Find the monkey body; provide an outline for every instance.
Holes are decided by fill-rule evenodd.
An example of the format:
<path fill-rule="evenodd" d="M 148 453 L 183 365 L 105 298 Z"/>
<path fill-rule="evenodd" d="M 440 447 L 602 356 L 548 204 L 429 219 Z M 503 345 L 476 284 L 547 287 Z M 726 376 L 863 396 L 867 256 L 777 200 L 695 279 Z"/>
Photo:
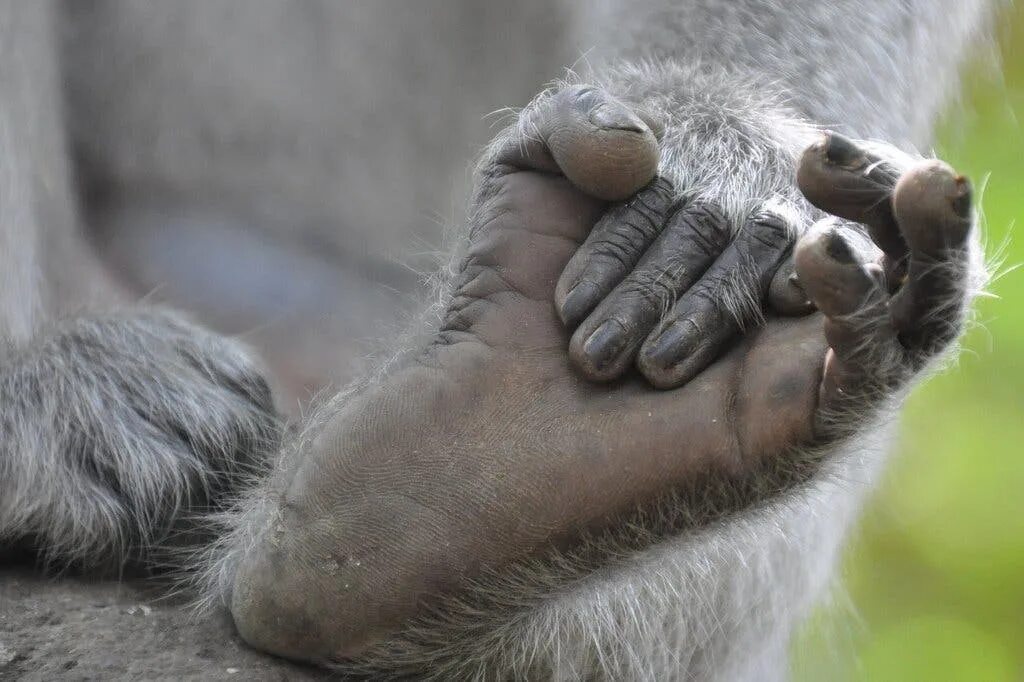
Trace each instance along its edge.
<path fill-rule="evenodd" d="M 86 303 L 118 301 L 125 281 L 141 292 L 166 284 L 166 298 L 230 333 L 278 318 L 253 339 L 292 393 L 350 376 L 359 340 L 405 311 L 418 283 L 386 262 L 412 235 L 436 239 L 425 213 L 476 196 L 497 147 L 486 153 L 473 188 L 462 173 L 466 157 L 488 137 L 483 114 L 525 100 L 574 56 L 587 51 L 593 66 L 579 76 L 658 124 L 659 174 L 673 183 L 673 198 L 720 207 L 723 240 L 738 239 L 750 215 L 765 205 L 784 216 L 794 238 L 822 214 L 804 200 L 793 179 L 798 156 L 823 127 L 890 141 L 907 151 L 929 144 L 937 111 L 956 85 L 955 68 L 988 16 L 983 2 L 690 2 L 524 4 L 513 9 L 376 3 L 363 8 L 327 3 L 105 3 L 2 7 L 0 29 L 36 66 L 27 71 L 9 63 L 0 74 L 14 104 L 1 112 L 13 134 L 4 203 L 15 218 L 0 225 L 3 329 L 10 346 L 0 390 L 7 431 L 0 460 L 0 539 L 33 537 L 52 561 L 90 564 L 101 557 L 133 558 L 174 532 L 182 506 L 222 506 L 237 485 L 277 451 L 280 427 L 258 367 L 241 348 L 169 315 L 113 313 L 52 321 Z M 441 604 L 439 620 L 414 619 L 369 649 L 355 647 L 345 672 L 375 676 L 559 679 L 782 679 L 790 633 L 826 587 L 847 529 L 883 464 L 906 382 L 825 446 L 801 447 L 751 480 L 709 483 L 720 495 L 672 494 L 644 511 L 660 522 L 595 535 L 575 550 L 489 574 L 473 602 Z M 228 520 L 206 568 L 210 596 L 231 606 L 244 638 L 272 652 L 324 662 L 331 628 L 294 629 L 291 636 L 263 628 L 252 592 L 264 594 L 286 623 L 290 574 L 266 590 L 255 566 L 282 503 L 315 494 L 300 484 L 303 454 L 367 399 L 363 383 L 318 410 L 266 480 Z M 402 344 L 466 333 L 452 299 L 444 300 Z M 276 309 L 260 293 L 294 267 L 309 271 L 312 293 L 287 284 Z M 735 290 L 729 310 L 752 312 L 745 290 Z M 88 257 L 88 234 L 117 279 Z M 414 412 L 407 416 L 407 431 L 438 417 Z M 582 340 L 568 349 L 577 364 L 589 357 Z M 266 282 L 252 273 L 256 262 L 271 264 Z M 975 252 L 968 292 L 982 279 Z M 442 284 L 447 297 L 462 284 Z"/>

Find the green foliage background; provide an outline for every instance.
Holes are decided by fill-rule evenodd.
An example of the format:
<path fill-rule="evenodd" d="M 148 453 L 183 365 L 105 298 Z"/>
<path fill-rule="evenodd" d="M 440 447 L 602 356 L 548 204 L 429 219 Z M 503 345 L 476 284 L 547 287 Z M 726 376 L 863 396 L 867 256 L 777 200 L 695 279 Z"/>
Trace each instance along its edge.
<path fill-rule="evenodd" d="M 968 680 L 972 682 L 1024 680 L 1024 270 L 1009 271 L 991 285 L 991 292 L 999 297 L 979 300 L 977 324 L 967 335 L 964 354 L 956 368 L 932 380 L 912 397 L 903 424 L 901 445 L 883 485 L 871 503 L 844 559 L 843 586 L 837 605 L 820 613 L 797 641 L 794 652 L 794 679 L 841 681 Z M 1003 70 L 1001 76 L 989 65 L 970 70 L 963 103 L 947 117 L 937 153 L 972 178 L 981 195 L 988 254 L 1003 253 L 1005 270 L 1024 262 L 1024 239 L 1020 217 L 1024 211 L 1024 7 L 1018 5 L 1003 12 L 998 29 Z"/>

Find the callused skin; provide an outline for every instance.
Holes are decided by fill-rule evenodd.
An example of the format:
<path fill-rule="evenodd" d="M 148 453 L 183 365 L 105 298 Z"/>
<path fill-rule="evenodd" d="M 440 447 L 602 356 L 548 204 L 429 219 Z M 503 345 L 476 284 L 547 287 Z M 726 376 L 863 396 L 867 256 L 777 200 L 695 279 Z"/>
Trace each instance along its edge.
<path fill-rule="evenodd" d="M 601 90 L 567 90 L 531 112 L 533 138 L 508 133 L 480 174 L 477 201 L 470 219 L 468 247 L 441 330 L 428 345 L 349 401 L 313 439 L 286 476 L 275 517 L 239 567 L 232 597 L 232 613 L 241 635 L 253 646 L 284 656 L 322 662 L 353 657 L 388 636 L 426 604 L 456 593 L 480 574 L 571 542 L 580 532 L 614 522 L 616 515 L 702 475 L 741 476 L 797 445 L 814 441 L 818 416 L 836 396 L 855 400 L 859 386 L 857 351 L 876 329 L 852 329 L 819 313 L 797 318 L 771 316 L 685 385 L 659 391 L 625 365 L 611 383 L 593 384 L 583 377 L 566 352 L 571 335 L 554 304 L 557 283 L 567 264 L 612 201 L 628 196 L 652 180 L 658 154 L 651 127 Z M 829 315 L 857 309 L 871 295 L 888 295 L 859 257 L 843 247 L 842 233 L 824 227 L 813 230 L 796 249 L 796 267 L 807 294 Z M 948 173 L 930 165 L 913 177 Z M 936 229 L 955 223 L 943 212 Z M 907 191 L 907 201 L 920 201 L 920 191 Z M 937 181 L 925 198 L 948 187 Z M 898 218 L 913 211 L 897 202 Z"/>

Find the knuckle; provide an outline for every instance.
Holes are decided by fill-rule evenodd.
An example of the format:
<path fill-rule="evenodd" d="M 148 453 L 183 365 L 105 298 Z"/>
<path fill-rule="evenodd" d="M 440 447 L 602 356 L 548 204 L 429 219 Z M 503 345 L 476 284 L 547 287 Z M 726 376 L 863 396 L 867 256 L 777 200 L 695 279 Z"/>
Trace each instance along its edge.
<path fill-rule="evenodd" d="M 677 213 L 674 219 L 674 228 L 688 230 L 695 238 L 696 246 L 707 255 L 717 255 L 727 246 L 730 235 L 729 223 L 724 213 L 716 204 L 708 202 L 698 202 L 685 207 Z"/>
<path fill-rule="evenodd" d="M 659 177 L 636 194 L 631 199 L 615 208 L 607 214 L 605 220 L 613 224 L 617 230 L 625 233 L 634 240 L 635 245 L 639 248 L 645 247 L 664 229 L 666 218 L 673 209 L 675 201 L 675 191 L 670 181 Z"/>
<path fill-rule="evenodd" d="M 689 205 L 686 210 L 694 215 L 697 221 L 707 225 L 707 229 L 717 231 L 726 231 L 728 222 L 724 211 L 716 202 L 710 201 L 698 201 Z"/>
<path fill-rule="evenodd" d="M 612 232 L 613 238 L 618 240 L 633 252 L 638 253 L 647 247 L 660 232 L 660 226 L 652 217 L 641 212 L 630 212 L 617 224 Z"/>
<path fill-rule="evenodd" d="M 570 86 L 564 90 L 567 96 L 575 102 L 581 109 L 586 110 L 596 106 L 608 99 L 607 93 L 602 89 L 592 85 L 586 84 L 580 84 L 578 85 Z"/>
<path fill-rule="evenodd" d="M 656 269 L 647 269 L 635 271 L 624 283 L 623 287 L 627 296 L 632 296 L 660 306 L 665 306 L 675 301 L 679 294 L 678 287 L 678 279 L 675 271 L 669 267 L 660 267 Z"/>
<path fill-rule="evenodd" d="M 664 176 L 656 176 L 648 185 L 641 189 L 630 203 L 640 200 L 646 204 L 648 200 L 654 200 L 659 202 L 666 207 L 672 205 L 676 199 L 676 191 L 674 185 L 671 180 Z"/>
<path fill-rule="evenodd" d="M 770 245 L 779 245 L 791 243 L 795 237 L 790 221 L 778 213 L 769 209 L 762 209 L 753 215 L 750 221 L 751 234 Z"/>
<path fill-rule="evenodd" d="M 702 307 L 719 313 L 723 307 L 724 297 L 730 294 L 732 290 L 730 278 L 717 276 L 704 277 L 700 282 L 687 292 L 687 296 L 691 299 L 694 304 L 698 304 Z"/>
<path fill-rule="evenodd" d="M 600 236 L 592 238 L 591 255 L 599 257 L 613 253 L 618 260 L 632 267 L 647 248 L 662 231 L 662 221 L 660 215 L 654 215 L 638 210 L 628 204 L 605 217 L 606 225 L 595 233 Z"/>
<path fill-rule="evenodd" d="M 533 115 L 552 115 L 556 117 L 569 115 L 574 116 L 585 114 L 609 101 L 610 97 L 604 89 L 590 84 L 576 84 L 546 91 L 537 97 L 536 101 L 526 110 Z"/>
<path fill-rule="evenodd" d="M 638 254 L 634 245 L 626 238 L 609 237 L 594 243 L 590 258 L 592 262 L 599 263 L 613 264 L 615 271 L 629 270 L 634 265 Z"/>

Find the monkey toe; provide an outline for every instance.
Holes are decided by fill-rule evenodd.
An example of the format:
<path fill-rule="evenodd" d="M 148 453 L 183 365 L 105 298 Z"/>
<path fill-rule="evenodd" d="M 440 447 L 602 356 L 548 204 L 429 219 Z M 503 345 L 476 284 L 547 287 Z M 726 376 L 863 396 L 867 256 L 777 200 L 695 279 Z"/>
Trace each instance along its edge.
<path fill-rule="evenodd" d="M 850 141 L 833 134 L 807 150 L 800 165 L 800 186 L 812 202 L 836 215 L 865 223 L 870 237 L 885 254 L 878 258 L 859 230 L 830 219 L 817 224 L 798 244 L 794 259 L 799 282 L 815 305 L 826 315 L 825 332 L 830 348 L 822 384 L 822 406 L 827 409 L 862 405 L 873 396 L 900 385 L 960 334 L 967 300 L 968 242 L 973 223 L 970 183 L 942 161 L 924 160 L 898 175 L 895 166 L 872 156 Z"/>
<path fill-rule="evenodd" d="M 655 175 L 659 158 L 658 142 L 654 131 L 634 110 L 602 89 L 590 86 L 579 85 L 561 89 L 542 97 L 524 111 L 517 126 L 503 139 L 496 161 L 516 166 L 564 174 L 575 185 L 593 197 L 609 201 L 621 201 L 631 196 Z"/>
<path fill-rule="evenodd" d="M 896 218 L 910 247 L 909 262 L 905 281 L 894 297 L 891 306 L 893 322 L 902 342 L 913 356 L 925 359 L 940 350 L 957 336 L 962 325 L 963 309 L 966 303 L 966 284 L 968 260 L 967 245 L 973 222 L 971 191 L 970 183 L 945 163 L 935 160 L 920 162 L 903 176 L 896 188 L 893 201 Z"/>
<path fill-rule="evenodd" d="M 864 250 L 858 247 L 854 231 L 843 227 L 835 221 L 827 219 L 816 224 L 797 244 L 794 260 L 799 277 L 809 297 L 825 316 L 824 332 L 829 346 L 821 389 L 821 405 L 827 409 L 835 407 L 860 393 L 864 387 L 881 377 L 883 381 L 899 360 L 892 357 L 898 347 L 888 318 L 887 299 L 880 267 L 865 258 Z"/>
<path fill-rule="evenodd" d="M 891 196 L 900 175 L 902 162 L 897 163 L 898 154 L 885 159 L 838 133 L 827 133 L 823 138 L 806 149 L 798 165 L 797 184 L 804 196 L 814 205 L 830 214 L 865 225 L 874 242 L 882 249 L 894 269 L 906 256 L 908 248 L 894 216 Z"/>

